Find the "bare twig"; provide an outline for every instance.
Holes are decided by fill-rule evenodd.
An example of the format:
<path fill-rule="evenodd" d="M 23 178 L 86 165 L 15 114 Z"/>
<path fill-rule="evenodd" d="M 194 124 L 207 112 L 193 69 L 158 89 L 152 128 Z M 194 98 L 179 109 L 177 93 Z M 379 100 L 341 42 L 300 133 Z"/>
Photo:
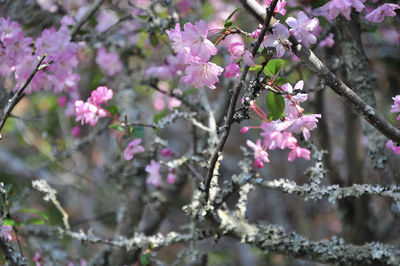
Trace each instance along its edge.
<path fill-rule="evenodd" d="M 105 0 L 97 0 L 93 5 L 84 15 L 79 21 L 75 24 L 70 33 L 72 39 L 75 39 L 76 35 L 80 29 L 95 13 Z"/>
<path fill-rule="evenodd" d="M 0 122 L 0 132 L 11 113 L 11 112 L 18 103 L 23 97 L 24 95 L 24 91 L 26 88 L 30 83 L 34 77 L 37 72 L 43 69 L 43 68 L 42 64 L 47 55 L 45 53 L 39 60 L 35 68 L 27 79 L 8 102 L 5 108 L 4 109 Z M 0 134 L 0 139 L 2 138 L 1 133 Z"/>

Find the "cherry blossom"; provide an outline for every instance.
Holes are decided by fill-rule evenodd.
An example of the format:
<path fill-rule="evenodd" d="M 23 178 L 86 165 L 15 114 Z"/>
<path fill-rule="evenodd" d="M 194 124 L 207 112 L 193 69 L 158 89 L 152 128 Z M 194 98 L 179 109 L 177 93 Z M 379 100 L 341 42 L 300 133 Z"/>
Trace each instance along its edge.
<path fill-rule="evenodd" d="M 81 121 L 81 124 L 88 124 L 93 127 L 97 124 L 99 118 L 104 117 L 108 115 L 106 110 L 89 102 L 84 102 L 80 100 L 76 100 L 78 101 L 75 101 L 76 121 Z"/>
<path fill-rule="evenodd" d="M 400 5 L 391 3 L 385 3 L 374 10 L 365 16 L 365 19 L 372 22 L 377 23 L 379 23 L 383 21 L 386 15 L 392 17 L 396 16 L 396 12 L 393 10 L 400 9 Z"/>
<path fill-rule="evenodd" d="M 170 169 L 167 175 L 167 182 L 170 184 L 174 184 L 176 180 L 176 174 L 175 169 Z"/>
<path fill-rule="evenodd" d="M 240 66 L 236 63 L 233 60 L 229 65 L 225 67 L 225 77 L 230 78 L 234 77 L 238 77 L 240 72 Z"/>
<path fill-rule="evenodd" d="M 386 144 L 386 146 L 387 148 L 392 150 L 395 154 L 400 155 L 400 145 L 394 145 L 393 141 L 391 140 L 389 140 Z"/>
<path fill-rule="evenodd" d="M 0 237 L 5 239 L 10 242 L 11 241 L 13 240 L 12 234 L 13 228 L 12 230 L 12 226 L 8 225 L 3 225 L 2 227 L 1 225 L 0 232 Z"/>
<path fill-rule="evenodd" d="M 96 58 L 96 62 L 103 71 L 109 76 L 113 76 L 118 74 L 122 71 L 123 67 L 122 63 L 120 61 L 119 56 L 117 53 L 113 52 L 108 53 L 106 49 L 103 47 L 98 50 Z"/>
<path fill-rule="evenodd" d="M 124 159 L 127 160 L 132 160 L 134 154 L 144 152 L 145 150 L 143 146 L 139 145 L 142 141 L 142 139 L 138 138 L 130 142 L 124 152 Z"/>
<path fill-rule="evenodd" d="M 151 160 L 150 164 L 145 167 L 145 170 L 148 174 L 147 181 L 146 179 L 147 184 L 152 185 L 156 187 L 161 187 L 162 183 L 162 181 L 160 171 L 160 165 L 159 163 L 154 161 L 155 160 Z"/>
<path fill-rule="evenodd" d="M 253 56 L 251 52 L 247 50 L 245 50 L 243 54 L 243 61 L 246 65 L 250 66 L 254 66 L 255 64 Z"/>
<path fill-rule="evenodd" d="M 291 17 L 290 17 L 286 19 L 286 23 L 291 27 L 290 32 L 297 40 L 299 42 L 303 44 L 307 47 L 311 44 L 312 44 L 316 43 L 317 39 L 313 34 L 313 31 L 317 28 L 319 24 L 319 20 L 317 18 L 309 19 L 306 14 L 302 11 L 301 10 L 298 14 L 298 19 Z"/>
<path fill-rule="evenodd" d="M 265 150 L 265 146 L 264 148 L 261 144 L 261 140 L 259 138 L 256 143 L 255 145 L 251 140 L 247 140 L 246 144 L 254 151 L 254 157 L 255 161 L 254 163 L 254 167 L 258 168 L 262 168 L 263 166 L 263 162 L 269 163 L 268 153 Z"/>
<path fill-rule="evenodd" d="M 274 11 L 275 13 L 279 13 L 283 15 L 287 14 L 286 13 L 286 10 L 284 9 L 286 4 L 286 1 L 282 0 L 279 0 L 277 3 L 277 4 Z M 272 1 L 273 0 L 266 0 L 267 7 L 268 6 L 270 6 Z"/>
<path fill-rule="evenodd" d="M 160 152 L 163 157 L 172 157 L 173 155 L 173 153 L 171 149 L 169 148 L 163 148 Z"/>
<path fill-rule="evenodd" d="M 300 146 L 295 146 L 295 148 L 291 150 L 291 151 L 288 156 L 288 161 L 292 162 L 296 158 L 303 158 L 307 160 L 310 160 L 310 156 L 311 152 L 307 149 L 299 147 Z"/>
<path fill-rule="evenodd" d="M 277 57 L 281 57 L 284 55 L 286 48 L 291 46 L 291 44 L 288 39 L 290 35 L 289 31 L 285 25 L 278 23 L 274 26 L 273 30 L 273 34 L 267 34 L 265 40 L 261 44 L 265 47 L 274 47 L 276 50 L 276 55 Z"/>
<path fill-rule="evenodd" d="M 319 8 L 319 12 L 326 17 L 331 20 L 335 19 L 339 14 L 341 14 L 348 20 L 350 20 L 350 16 L 352 7 L 354 7 L 355 8 L 357 12 L 361 12 L 364 8 L 365 6 L 362 4 L 367 0 L 331 0 L 323 6 Z"/>
<path fill-rule="evenodd" d="M 214 63 L 208 62 L 193 62 L 186 67 L 185 71 L 186 75 L 181 80 L 182 82 L 193 85 L 194 87 L 199 88 L 206 86 L 211 89 L 215 89 L 215 83 L 219 82 L 218 76 L 220 76 L 224 69 Z"/>
<path fill-rule="evenodd" d="M 391 112 L 394 113 L 400 112 L 400 95 L 398 95 L 392 98 L 394 101 L 394 105 L 391 105 Z M 397 118 L 397 120 L 400 120 L 400 114 Z"/>
<path fill-rule="evenodd" d="M 325 39 L 320 42 L 318 46 L 320 47 L 324 47 L 326 46 L 332 48 L 335 43 L 334 39 L 332 38 L 334 38 L 334 34 L 332 33 L 330 33 Z"/>
<path fill-rule="evenodd" d="M 113 98 L 113 91 L 107 87 L 105 86 L 99 86 L 97 89 L 91 92 L 91 96 L 88 99 L 88 101 L 96 105 L 100 105 L 101 103 L 105 103 Z"/>

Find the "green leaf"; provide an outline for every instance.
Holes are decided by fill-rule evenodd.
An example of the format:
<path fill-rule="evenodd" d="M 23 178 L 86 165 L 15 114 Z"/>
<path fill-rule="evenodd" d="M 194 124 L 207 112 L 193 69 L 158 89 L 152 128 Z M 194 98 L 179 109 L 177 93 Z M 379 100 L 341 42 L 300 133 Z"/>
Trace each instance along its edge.
<path fill-rule="evenodd" d="M 276 120 L 280 119 L 283 115 L 283 112 L 285 108 L 285 104 L 284 99 L 282 95 L 278 95 L 274 93 L 271 92 L 267 95 L 266 99 L 266 103 L 269 110 L 269 115 L 272 120 Z"/>
<path fill-rule="evenodd" d="M 230 20 L 236 12 L 240 10 L 242 8 L 238 8 L 234 10 L 228 17 L 225 21 L 225 26 L 229 21 L 230 23 Z M 227 28 L 229 28 L 232 24 L 228 27 L 224 26 Z"/>
<path fill-rule="evenodd" d="M 134 138 L 144 138 L 144 127 L 140 126 L 135 126 L 137 127 L 130 127 L 129 132 L 130 130 L 130 136 Z"/>
<path fill-rule="evenodd" d="M 115 105 L 110 105 L 112 106 L 108 106 L 107 109 L 112 115 L 117 115 L 119 114 L 119 110 L 117 106 Z"/>
<path fill-rule="evenodd" d="M 160 112 L 155 114 L 153 118 L 153 122 L 156 124 L 163 118 L 168 114 L 168 110 L 164 110 Z"/>
<path fill-rule="evenodd" d="M 155 47 L 159 44 L 159 40 L 156 34 L 157 33 L 151 32 L 149 35 L 150 42 L 153 47 Z"/>
<path fill-rule="evenodd" d="M 47 215 L 47 214 L 42 211 L 34 209 L 24 208 L 23 208 L 18 211 L 19 212 L 32 213 L 36 214 L 40 216 L 44 219 L 47 220 L 49 219 Z"/>
<path fill-rule="evenodd" d="M 264 73 L 268 76 L 272 76 L 270 75 L 277 76 L 281 70 L 282 67 L 285 63 L 285 61 L 281 59 L 272 59 L 270 60 L 269 60 L 265 68 L 264 69 Z"/>
<path fill-rule="evenodd" d="M 34 219 L 30 219 L 26 221 L 19 223 L 18 222 L 18 227 L 23 226 L 29 224 L 42 225 L 44 224 L 44 220 L 43 220 L 40 218 L 32 218 Z"/>
<path fill-rule="evenodd" d="M 4 185 L 4 187 L 5 191 L 6 189 L 7 194 L 9 194 L 13 186 L 13 184 L 8 184 Z"/>
<path fill-rule="evenodd" d="M 194 88 L 187 90 L 182 94 L 185 96 L 191 95 L 191 94 L 199 92 L 198 91 L 198 89 Z"/>
<path fill-rule="evenodd" d="M 123 127 L 119 124 L 113 124 L 108 127 L 108 128 L 124 133 L 125 131 Z"/>
<path fill-rule="evenodd" d="M 14 220 L 10 219 L 3 219 L 3 226 L 8 226 L 6 225 L 14 226 L 15 223 Z"/>
<path fill-rule="evenodd" d="M 258 72 L 262 69 L 262 66 L 260 65 L 256 65 L 251 67 L 250 66 L 249 71 L 253 71 Z"/>
<path fill-rule="evenodd" d="M 150 257 L 149 253 L 145 253 L 147 254 L 142 254 L 140 257 L 140 261 L 141 265 L 145 266 L 150 264 Z"/>

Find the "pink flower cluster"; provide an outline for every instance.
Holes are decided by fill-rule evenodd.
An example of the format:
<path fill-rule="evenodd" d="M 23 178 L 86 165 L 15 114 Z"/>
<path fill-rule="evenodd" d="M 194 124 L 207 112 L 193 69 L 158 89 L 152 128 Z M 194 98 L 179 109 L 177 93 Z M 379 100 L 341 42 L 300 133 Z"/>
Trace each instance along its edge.
<path fill-rule="evenodd" d="M 365 7 L 363 3 L 367 0 L 331 0 L 323 6 L 318 9 L 318 10 L 321 14 L 322 15 L 331 20 L 335 19 L 339 14 L 341 14 L 348 20 L 350 20 L 350 16 L 352 8 L 353 7 L 355 8 L 357 12 L 361 12 Z"/>
<path fill-rule="evenodd" d="M 103 71 L 109 76 L 113 76 L 118 74 L 122 71 L 123 67 L 122 63 L 120 61 L 119 56 L 117 53 L 113 52 L 108 53 L 106 49 L 102 47 L 97 51 L 96 62 Z"/>
<path fill-rule="evenodd" d="M 372 22 L 377 23 L 379 23 L 383 21 L 386 15 L 392 17 L 396 16 L 396 12 L 393 10 L 400 9 L 400 5 L 391 3 L 385 3 L 369 13 L 365 16 L 365 19 Z"/>
<path fill-rule="evenodd" d="M 249 140 L 247 140 L 247 145 L 254 150 L 254 166 L 258 168 L 262 168 L 264 164 L 269 162 L 269 158 L 267 150 L 282 149 L 290 149 L 288 157 L 288 161 L 292 161 L 297 158 L 310 159 L 310 150 L 298 146 L 298 141 L 293 135 L 293 133 L 297 134 L 302 133 L 306 140 L 310 138 L 310 131 L 315 129 L 317 126 L 318 118 L 321 118 L 321 114 L 303 115 L 303 108 L 298 104 L 307 100 L 307 94 L 301 94 L 301 93 L 294 96 L 288 95 L 285 96 L 285 117 L 275 121 L 270 121 L 264 111 L 254 103 L 250 108 L 260 116 L 264 121 L 262 122 L 260 127 L 246 127 L 242 128 L 241 133 L 245 133 L 250 128 L 258 128 L 264 130 L 260 135 L 263 139 L 263 143 L 259 138 L 255 144 Z M 281 87 L 283 91 L 293 92 L 293 88 L 291 84 L 287 83 Z M 296 90 L 302 90 L 304 83 L 302 80 L 297 82 L 294 88 Z"/>
<path fill-rule="evenodd" d="M 152 159 L 150 163 L 146 166 L 145 170 L 148 174 L 147 181 L 146 179 L 147 184 L 157 187 L 161 187 L 162 185 L 162 177 L 160 171 L 160 167 L 161 167 L 160 163 L 157 162 L 153 160 Z M 174 184 L 176 180 L 176 173 L 175 169 L 171 168 L 168 168 L 168 172 L 166 178 L 167 183 L 172 184 Z M 163 157 L 168 158 L 173 156 L 172 152 L 169 148 L 165 148 L 160 151 L 160 152 Z"/>
<path fill-rule="evenodd" d="M 303 44 L 307 47 L 311 44 L 315 44 L 317 40 L 317 39 L 313 34 L 313 33 L 317 28 L 319 24 L 319 20 L 316 18 L 314 18 L 310 20 L 306 14 L 302 11 L 301 10 L 298 14 L 298 19 L 291 17 L 290 16 L 287 20 L 286 18 L 286 23 L 291 27 L 290 32 L 297 40 L 299 42 Z"/>
<path fill-rule="evenodd" d="M 172 43 L 172 48 L 182 62 L 184 62 L 186 66 L 185 71 L 186 75 L 180 80 L 183 82 L 192 85 L 197 88 L 205 86 L 215 90 L 215 83 L 219 82 L 219 77 L 224 69 L 209 61 L 212 55 L 217 55 L 217 48 L 211 41 L 207 39 L 208 31 L 208 27 L 206 21 L 200 20 L 194 24 L 186 23 L 182 32 L 179 23 L 176 24 L 175 29 L 173 29 L 166 31 Z"/>
<path fill-rule="evenodd" d="M 94 91 L 92 91 L 91 95 L 86 102 L 79 100 L 75 101 L 75 105 L 76 121 L 81 121 L 81 124 L 88 124 L 92 126 L 95 126 L 99 118 L 108 116 L 109 115 L 107 111 L 101 107 L 101 103 L 107 104 L 108 100 L 112 99 L 113 95 L 113 91 L 104 86 L 100 86 Z"/>

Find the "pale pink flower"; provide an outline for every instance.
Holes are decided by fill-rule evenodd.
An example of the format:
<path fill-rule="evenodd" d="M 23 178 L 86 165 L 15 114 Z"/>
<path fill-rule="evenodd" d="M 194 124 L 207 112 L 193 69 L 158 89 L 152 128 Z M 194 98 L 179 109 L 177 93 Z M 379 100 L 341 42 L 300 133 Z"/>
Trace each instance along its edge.
<path fill-rule="evenodd" d="M 199 88 L 206 86 L 211 89 L 215 89 L 215 83 L 219 82 L 218 76 L 220 76 L 224 69 L 214 63 L 208 62 L 192 62 L 186 67 L 185 71 L 186 75 L 181 80 L 182 82 L 193 85 L 194 87 Z"/>
<path fill-rule="evenodd" d="M 108 53 L 106 49 L 103 47 L 98 50 L 96 58 L 96 62 L 101 69 L 109 76 L 113 76 L 118 74 L 122 71 L 123 67 L 118 54 L 114 52 L 112 52 Z"/>
<path fill-rule="evenodd" d="M 285 96 L 284 101 L 285 99 L 285 107 L 284 111 L 286 115 L 290 118 L 296 118 L 303 113 L 304 109 L 300 107 L 299 103 L 306 101 L 308 96 L 307 94 L 299 93 L 298 94 L 291 96 Z M 291 93 L 295 90 L 298 91 L 298 90 L 302 90 L 304 85 L 304 81 L 300 79 L 295 85 L 294 90 L 290 83 L 287 83 L 281 86 L 283 90 L 288 92 Z"/>
<path fill-rule="evenodd" d="M 301 10 L 298 14 L 298 18 L 290 17 L 286 19 L 286 23 L 291 27 L 290 32 L 297 40 L 299 42 L 303 44 L 307 47 L 311 44 L 312 44 L 316 43 L 317 39 L 313 34 L 313 31 L 317 28 L 319 24 L 319 20 L 317 18 L 309 19 L 307 15 L 302 11 Z"/>
<path fill-rule="evenodd" d="M 334 39 L 332 38 L 334 38 L 334 34 L 332 33 L 330 33 L 326 38 L 319 43 L 319 47 L 324 47 L 326 46 L 332 48 L 335 43 Z"/>
<path fill-rule="evenodd" d="M 319 11 L 326 17 L 331 20 L 335 19 L 339 14 L 340 14 L 344 15 L 347 20 L 350 20 L 351 8 L 353 7 L 355 8 L 357 12 L 361 12 L 364 8 L 365 6 L 362 4 L 367 0 L 331 0 L 323 6 L 319 8 Z"/>
<path fill-rule="evenodd" d="M 167 175 L 167 182 L 170 184 L 174 184 L 176 180 L 176 174 L 175 169 L 170 169 Z"/>
<path fill-rule="evenodd" d="M 396 12 L 393 10 L 400 9 L 400 5 L 391 3 L 385 3 L 374 10 L 365 16 L 365 19 L 372 22 L 377 23 L 379 23 L 383 21 L 386 15 L 392 17 L 396 16 Z"/>
<path fill-rule="evenodd" d="M 390 140 L 386 143 L 386 147 L 389 149 L 393 150 L 394 153 L 398 155 L 400 155 L 400 145 L 395 146 L 392 140 Z"/>
<path fill-rule="evenodd" d="M 207 24 L 204 20 L 200 20 L 194 24 L 188 23 L 184 24 L 184 30 L 182 33 L 182 41 L 185 46 L 190 48 L 190 51 L 193 56 L 198 56 L 201 60 L 206 61 L 210 60 L 211 55 L 217 55 L 217 49 L 211 41 L 207 39 L 208 32 L 208 28 Z"/>
<path fill-rule="evenodd" d="M 254 163 L 254 167 L 258 168 L 262 168 L 263 166 L 263 162 L 269 163 L 270 162 L 268 156 L 269 156 L 265 149 L 266 148 L 261 145 L 261 141 L 262 140 L 258 139 L 255 145 L 251 140 L 247 140 L 246 144 L 254 151 L 254 158 L 255 162 Z"/>
<path fill-rule="evenodd" d="M 236 63 L 233 60 L 230 64 L 225 67 L 225 77 L 230 78 L 234 77 L 238 77 L 240 72 L 240 66 Z"/>
<path fill-rule="evenodd" d="M 255 64 L 254 59 L 252 54 L 249 50 L 245 50 L 243 54 L 243 61 L 246 65 L 250 66 L 254 66 Z"/>
<path fill-rule="evenodd" d="M 280 13 L 280 14 L 284 15 L 286 14 L 286 10 L 284 9 L 286 4 L 286 1 L 283 0 L 279 0 L 275 8 L 274 12 Z M 267 7 L 268 6 L 270 6 L 272 1 L 273 0 L 266 0 Z"/>
<path fill-rule="evenodd" d="M 316 118 L 321 118 L 321 114 L 314 114 L 310 115 L 304 115 L 297 119 L 293 120 L 289 127 L 286 129 L 295 133 L 300 133 L 302 132 L 304 137 L 306 140 L 310 138 L 310 131 L 315 129 L 317 126 L 318 119 Z"/>
<path fill-rule="evenodd" d="M 98 121 L 98 119 L 102 117 L 106 117 L 108 115 L 106 110 L 89 102 L 84 102 L 80 100 L 76 100 L 75 103 L 76 121 L 81 121 L 81 124 L 88 124 L 93 127 L 94 126 L 95 126 Z"/>
<path fill-rule="evenodd" d="M 13 240 L 12 234 L 13 228 L 12 230 L 12 226 L 8 225 L 4 225 L 6 226 L 1 226 L 0 231 L 0 237 L 5 239 L 9 242 Z"/>
<path fill-rule="evenodd" d="M 145 150 L 143 146 L 139 145 L 142 141 L 142 139 L 138 138 L 130 142 L 124 152 L 124 159 L 127 160 L 132 160 L 134 154 L 144 152 Z"/>
<path fill-rule="evenodd" d="M 145 167 L 145 170 L 148 174 L 147 181 L 146 179 L 147 184 L 152 185 L 157 187 L 161 187 L 162 183 L 162 181 L 160 173 L 160 165 L 159 163 L 154 161 L 155 160 L 151 160 L 151 163 Z"/>
<path fill-rule="evenodd" d="M 310 156 L 311 152 L 307 149 L 297 146 L 293 149 L 292 149 L 288 156 L 288 161 L 292 162 L 296 158 L 300 158 L 302 157 L 307 160 L 310 160 Z"/>
<path fill-rule="evenodd" d="M 394 113 L 400 112 L 400 95 L 398 95 L 392 98 L 394 101 L 394 105 L 391 105 L 391 112 Z M 400 114 L 397 118 L 397 120 L 400 120 Z"/>
<path fill-rule="evenodd" d="M 91 96 L 88 98 L 88 102 L 90 102 L 94 104 L 95 105 L 99 105 L 102 103 L 107 103 L 107 101 L 113 98 L 113 91 L 105 86 L 99 86 L 97 89 L 91 92 Z"/>
<path fill-rule="evenodd" d="M 240 42 L 234 42 L 236 43 L 232 43 L 229 49 L 229 51 L 233 59 L 240 59 L 244 53 L 245 47 L 244 43 Z"/>
<path fill-rule="evenodd" d="M 265 47 L 275 47 L 276 51 L 276 55 L 277 57 L 281 57 L 284 55 L 286 48 L 291 46 L 291 44 L 288 39 L 290 35 L 289 31 L 286 26 L 283 25 L 279 23 L 276 23 L 272 31 L 273 31 L 273 34 L 267 34 L 265 40 L 261 44 Z"/>
<path fill-rule="evenodd" d="M 176 53 L 180 53 L 183 49 L 182 33 L 180 28 L 180 24 L 178 22 L 175 26 L 175 29 L 167 30 L 166 32 L 168 36 L 172 43 L 172 48 Z"/>
<path fill-rule="evenodd" d="M 113 11 L 109 10 L 102 10 L 98 16 L 97 19 L 97 24 L 95 28 L 96 30 L 97 31 L 101 33 L 104 32 L 119 21 L 118 15 Z"/>

